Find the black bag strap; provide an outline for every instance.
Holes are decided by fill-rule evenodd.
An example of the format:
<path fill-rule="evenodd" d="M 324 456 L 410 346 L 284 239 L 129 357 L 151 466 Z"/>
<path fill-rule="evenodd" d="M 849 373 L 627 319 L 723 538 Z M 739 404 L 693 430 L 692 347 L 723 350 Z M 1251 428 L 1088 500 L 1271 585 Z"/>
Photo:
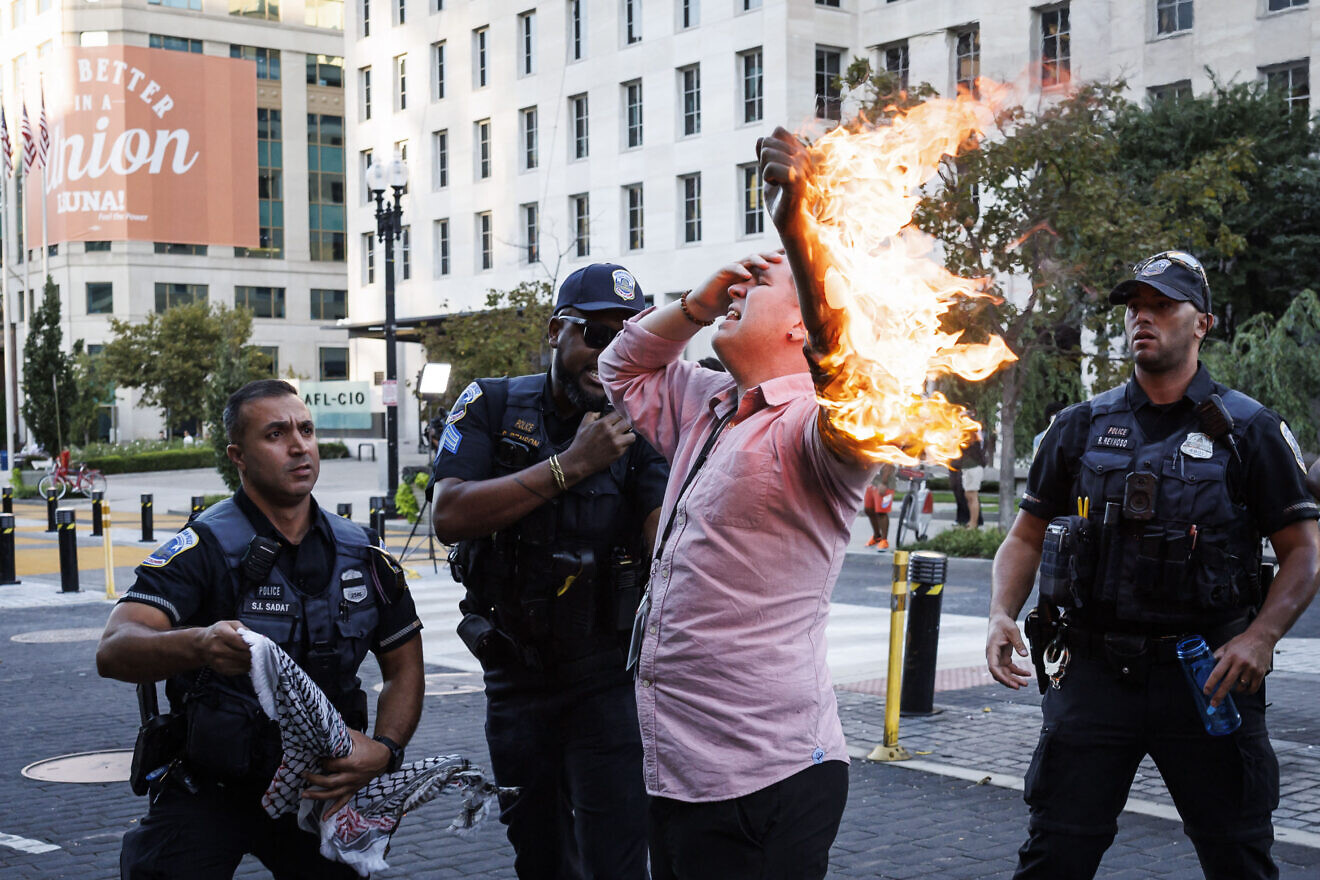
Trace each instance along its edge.
<path fill-rule="evenodd" d="M 717 421 L 688 473 L 672 508 L 662 536 L 656 547 L 654 558 L 658 560 L 671 533 L 679 505 L 682 501 L 686 492 L 694 480 L 698 472 L 707 459 L 720 433 L 731 420 L 737 408 L 736 404 L 732 409 Z"/>

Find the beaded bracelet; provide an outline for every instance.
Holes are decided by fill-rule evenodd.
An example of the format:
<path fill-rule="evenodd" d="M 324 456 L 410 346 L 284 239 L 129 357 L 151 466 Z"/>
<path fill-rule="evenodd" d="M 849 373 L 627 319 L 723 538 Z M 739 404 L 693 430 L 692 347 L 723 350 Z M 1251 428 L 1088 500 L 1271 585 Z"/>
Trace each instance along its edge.
<path fill-rule="evenodd" d="M 699 326 L 704 327 L 714 325 L 714 320 L 709 320 L 703 321 L 696 318 L 689 309 L 686 301 L 688 294 L 692 291 L 685 291 L 680 297 L 680 304 L 682 312 L 689 321 Z"/>

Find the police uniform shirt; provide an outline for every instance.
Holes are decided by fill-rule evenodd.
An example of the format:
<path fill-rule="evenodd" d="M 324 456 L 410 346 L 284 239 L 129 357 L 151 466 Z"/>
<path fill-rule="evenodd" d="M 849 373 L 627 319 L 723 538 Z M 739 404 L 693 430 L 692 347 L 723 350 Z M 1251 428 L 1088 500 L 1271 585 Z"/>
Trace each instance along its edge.
<path fill-rule="evenodd" d="M 1230 469 L 1230 485 L 1252 514 L 1254 525 L 1260 535 L 1267 537 L 1299 520 L 1320 518 L 1320 510 L 1304 484 L 1305 466 L 1293 435 L 1279 415 L 1267 408 L 1248 424 L 1237 444 L 1243 463 Z M 1077 513 L 1073 488 L 1081 458 L 1088 447 L 1091 409 L 1084 403 L 1067 408 L 1058 415 L 1043 437 L 1030 471 L 1020 509 L 1046 520 Z M 1153 403 L 1135 380 L 1127 382 L 1126 391 L 1135 418 L 1148 443 L 1164 440 L 1177 431 L 1197 430 L 1194 408 L 1213 393 L 1224 394 L 1229 389 L 1213 381 L 1204 365 L 1200 365 L 1183 398 L 1166 406 Z"/>
<path fill-rule="evenodd" d="M 442 435 L 441 447 L 435 462 L 435 479 L 456 478 L 466 481 L 490 479 L 494 471 L 496 450 L 503 414 L 489 412 L 489 395 L 482 393 L 471 396 L 474 382 L 455 404 Z M 609 524 L 615 533 L 640 528 L 643 517 L 662 505 L 669 469 L 664 459 L 639 435 L 629 450 L 614 466 L 626 465 L 627 471 L 622 487 L 636 516 L 628 520 Z M 564 419 L 558 415 L 551 391 L 549 375 L 547 373 L 540 405 L 544 428 L 557 453 L 561 453 L 571 445 L 581 421 L 581 415 Z M 526 466 L 549 456 L 542 454 L 530 458 Z"/>
<path fill-rule="evenodd" d="M 192 531 L 192 540 L 173 540 L 159 548 L 135 569 L 136 583 L 120 601 L 148 604 L 166 613 L 172 626 L 208 626 L 217 621 L 237 618 L 238 608 L 228 602 L 232 598 L 231 573 L 218 543 L 190 527 L 180 532 L 180 536 Z M 327 587 L 335 556 L 335 544 L 328 520 L 314 499 L 310 499 L 313 525 L 299 544 L 289 543 L 240 488 L 233 499 L 259 536 L 278 541 L 280 550 L 275 563 L 290 582 L 306 595 L 317 595 Z M 404 590 L 387 605 L 380 603 L 379 618 L 371 649 L 376 655 L 393 650 L 417 635 L 422 628 L 410 591 Z M 372 543 L 377 541 L 375 534 L 369 532 Z"/>

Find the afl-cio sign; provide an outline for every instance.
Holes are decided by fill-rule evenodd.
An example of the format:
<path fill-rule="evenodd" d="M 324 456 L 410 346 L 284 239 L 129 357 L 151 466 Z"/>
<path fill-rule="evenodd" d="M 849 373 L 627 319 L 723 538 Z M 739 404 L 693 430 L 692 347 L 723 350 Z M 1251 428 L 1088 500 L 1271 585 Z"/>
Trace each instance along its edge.
<path fill-rule="evenodd" d="M 366 382 L 333 381 L 329 382 L 311 382 L 303 381 L 300 392 L 312 416 L 318 430 L 335 429 L 366 429 L 372 426 L 370 407 L 370 385 Z"/>

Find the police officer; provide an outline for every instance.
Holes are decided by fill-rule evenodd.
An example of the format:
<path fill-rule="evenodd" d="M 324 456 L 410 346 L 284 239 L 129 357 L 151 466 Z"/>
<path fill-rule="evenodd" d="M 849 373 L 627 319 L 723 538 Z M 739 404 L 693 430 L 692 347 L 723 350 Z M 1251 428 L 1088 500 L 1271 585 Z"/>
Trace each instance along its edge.
<path fill-rule="evenodd" d="M 1130 382 L 1063 411 L 1048 430 L 1033 463 L 1019 515 L 995 559 L 987 648 L 988 667 L 995 679 L 1016 690 L 1029 680 L 1013 656 L 1028 654 L 1015 624 L 1041 566 L 1041 604 L 1032 615 L 1062 614 L 1062 629 L 1032 636 L 1053 645 L 1040 662 L 1051 683 L 1044 696 L 1042 733 L 1024 783 L 1030 809 L 1029 838 L 1020 851 L 1017 878 L 1091 878 L 1116 832 L 1116 821 L 1141 758 L 1149 753 L 1166 781 L 1207 878 L 1277 878 L 1270 852 L 1279 787 L 1278 766 L 1265 729 L 1265 681 L 1274 647 L 1311 601 L 1320 575 L 1319 511 L 1303 484 L 1305 470 L 1296 441 L 1280 416 L 1245 395 L 1217 384 L 1198 360 L 1199 346 L 1214 323 L 1205 271 L 1190 254 L 1174 251 L 1151 256 L 1110 293 L 1110 302 L 1126 306 L 1125 329 L 1135 368 Z M 1205 637 L 1218 661 L 1204 688 L 1216 706 L 1231 694 L 1243 719 L 1240 728 L 1225 737 L 1206 733 L 1176 658 L 1175 643 L 1188 633 Z M 1280 564 L 1267 591 L 1261 567 L 1261 536 L 1268 536 Z"/>
<path fill-rule="evenodd" d="M 137 581 L 112 612 L 96 655 L 100 675 L 141 684 L 166 679 L 170 706 L 179 719 L 178 752 L 153 779 L 147 817 L 124 837 L 120 868 L 123 878 L 170 877 L 229 878 L 245 853 L 253 853 L 279 878 L 353 878 L 355 871 L 319 855 L 319 837 L 296 828 L 296 814 L 270 820 L 259 801 L 281 757 L 278 728 L 260 714 L 248 675 L 250 656 L 240 626 L 264 634 L 280 645 L 326 693 L 352 729 L 353 749 L 349 757 L 327 760 L 304 797 L 328 801 L 327 814 L 340 807 L 373 776 L 401 765 L 404 748 L 418 723 L 423 693 L 420 622 L 398 569 L 366 529 L 322 511 L 310 494 L 320 472 L 317 441 L 310 413 L 294 389 L 283 381 L 261 379 L 232 394 L 223 413 L 229 456 L 241 474 L 242 486 L 233 497 L 209 509 L 145 559 L 136 571 Z M 377 705 L 375 738 L 367 736 L 366 696 L 356 673 L 368 650 L 376 654 L 384 683 Z"/>
<path fill-rule="evenodd" d="M 643 561 L 653 540 L 668 473 L 666 462 L 615 413 L 609 412 L 596 369 L 598 354 L 643 305 L 642 291 L 630 272 L 614 264 L 594 264 L 570 274 L 561 287 L 546 335 L 553 354 L 549 373 L 473 382 L 458 398 L 448 418 L 435 466 L 434 525 L 440 539 L 458 545 L 450 560 L 467 591 L 459 634 L 484 666 L 488 703 L 487 736 L 495 778 L 501 786 L 520 786 L 521 793 L 500 803 L 520 878 L 633 880 L 646 877 L 646 801 L 641 764 L 642 753 L 632 683 L 624 668 L 627 639 L 645 577 Z"/>

